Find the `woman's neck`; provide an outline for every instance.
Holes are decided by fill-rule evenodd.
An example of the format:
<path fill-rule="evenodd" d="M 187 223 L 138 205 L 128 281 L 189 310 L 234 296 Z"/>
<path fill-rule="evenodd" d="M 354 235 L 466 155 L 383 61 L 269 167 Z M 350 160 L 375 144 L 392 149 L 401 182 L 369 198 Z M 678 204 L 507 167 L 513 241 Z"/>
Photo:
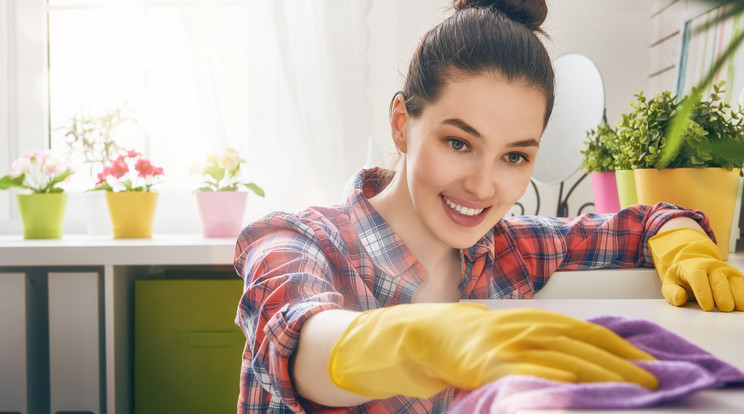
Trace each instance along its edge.
<path fill-rule="evenodd" d="M 371 204 L 393 229 L 411 252 L 424 266 L 427 270 L 438 268 L 450 263 L 455 259 L 459 262 L 459 251 L 443 243 L 429 231 L 413 206 L 405 177 L 405 169 L 395 175 L 389 185 L 381 192 L 369 199 Z"/>

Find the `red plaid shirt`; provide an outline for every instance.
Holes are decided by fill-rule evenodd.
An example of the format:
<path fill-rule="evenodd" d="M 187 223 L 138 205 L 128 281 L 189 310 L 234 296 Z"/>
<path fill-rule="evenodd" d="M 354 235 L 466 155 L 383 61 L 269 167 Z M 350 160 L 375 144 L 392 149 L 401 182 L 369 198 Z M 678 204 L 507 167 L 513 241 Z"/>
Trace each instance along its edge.
<path fill-rule="evenodd" d="M 428 400 L 400 396 L 347 408 L 323 407 L 302 398 L 293 387 L 288 367 L 304 322 L 318 312 L 329 309 L 362 311 L 409 302 L 424 278 L 426 271 L 367 200 L 381 190 L 375 170 L 364 170 L 357 177 L 354 189 L 345 204 L 326 208 L 310 208 L 298 214 L 273 213 L 245 228 L 237 240 L 235 263 L 236 270 L 245 280 L 244 293 L 239 304 L 236 322 L 243 330 L 247 339 L 243 357 L 238 414 L 307 412 L 366 413 L 445 413 L 457 390 L 450 388 Z M 474 246 L 462 251 L 462 272 L 459 285 L 463 299 L 531 298 L 556 270 L 566 270 L 653 266 L 646 241 L 671 217 L 687 216 L 696 220 L 711 235 L 708 219 L 701 213 L 663 204 L 652 206 L 637 205 L 613 215 L 585 214 L 577 218 L 556 218 L 537 216 L 523 216 L 504 218 Z"/>

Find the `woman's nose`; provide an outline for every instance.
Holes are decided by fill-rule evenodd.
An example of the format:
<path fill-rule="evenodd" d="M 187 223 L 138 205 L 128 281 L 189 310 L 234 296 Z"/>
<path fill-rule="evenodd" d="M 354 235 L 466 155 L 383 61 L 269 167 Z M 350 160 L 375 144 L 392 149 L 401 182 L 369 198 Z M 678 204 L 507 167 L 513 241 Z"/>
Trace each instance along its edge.
<path fill-rule="evenodd" d="M 477 163 L 471 167 L 464 181 L 464 189 L 478 200 L 486 200 L 492 198 L 496 191 L 497 183 L 496 176 L 493 165 L 487 165 L 484 163 Z"/>

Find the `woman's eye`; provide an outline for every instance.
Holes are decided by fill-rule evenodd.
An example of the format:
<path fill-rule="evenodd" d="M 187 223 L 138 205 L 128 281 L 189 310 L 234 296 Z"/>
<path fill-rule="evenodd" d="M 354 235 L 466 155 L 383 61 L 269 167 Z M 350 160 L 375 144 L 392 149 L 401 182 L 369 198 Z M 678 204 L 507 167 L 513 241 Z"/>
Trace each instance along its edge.
<path fill-rule="evenodd" d="M 527 161 L 527 160 L 526 156 L 520 153 L 511 153 L 507 154 L 507 161 L 512 164 L 517 165 L 519 165 Z"/>
<path fill-rule="evenodd" d="M 447 141 L 451 148 L 456 151 L 460 151 L 464 150 L 467 146 L 467 144 L 463 141 L 459 139 L 451 138 L 447 140 Z"/>

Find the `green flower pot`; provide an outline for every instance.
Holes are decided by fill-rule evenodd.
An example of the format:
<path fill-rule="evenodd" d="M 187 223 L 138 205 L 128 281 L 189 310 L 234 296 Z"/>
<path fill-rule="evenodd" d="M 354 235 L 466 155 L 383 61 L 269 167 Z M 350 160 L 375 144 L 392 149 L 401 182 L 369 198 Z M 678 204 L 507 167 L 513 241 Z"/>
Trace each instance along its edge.
<path fill-rule="evenodd" d="M 18 204 L 23 225 L 23 233 L 25 239 L 52 239 L 61 238 L 63 234 L 64 222 L 68 198 L 68 193 L 34 193 L 32 194 L 21 194 L 17 195 Z"/>
<path fill-rule="evenodd" d="M 618 196 L 620 208 L 623 209 L 638 203 L 636 190 L 634 170 L 616 170 L 615 175 L 617 186 Z"/>

